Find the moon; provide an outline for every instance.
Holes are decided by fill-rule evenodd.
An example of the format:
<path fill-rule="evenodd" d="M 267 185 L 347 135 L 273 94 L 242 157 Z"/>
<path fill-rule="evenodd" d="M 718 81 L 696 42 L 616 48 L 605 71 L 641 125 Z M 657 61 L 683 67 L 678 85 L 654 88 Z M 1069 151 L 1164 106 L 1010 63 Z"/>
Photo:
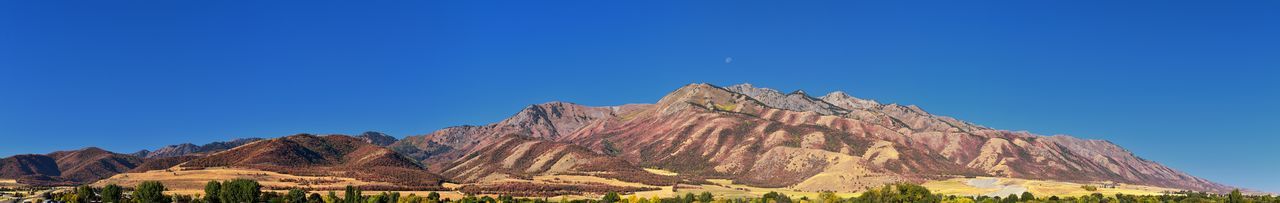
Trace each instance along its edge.
<path fill-rule="evenodd" d="M 732 57 L 726 57 L 724 60 L 725 63 L 727 64 L 732 63 L 733 59 Z"/>

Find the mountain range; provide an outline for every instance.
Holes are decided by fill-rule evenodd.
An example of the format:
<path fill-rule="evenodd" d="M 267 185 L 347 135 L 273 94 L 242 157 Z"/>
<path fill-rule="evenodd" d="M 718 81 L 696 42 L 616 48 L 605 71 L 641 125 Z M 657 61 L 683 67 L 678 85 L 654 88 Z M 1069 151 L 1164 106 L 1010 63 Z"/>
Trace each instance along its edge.
<path fill-rule="evenodd" d="M 272 139 L 250 138 L 202 145 L 182 144 L 129 154 L 118 154 L 95 148 L 38 155 L 19 155 L 0 160 L 0 178 L 17 179 L 23 183 L 52 185 L 90 183 L 119 173 L 178 168 L 192 170 L 221 167 L 244 168 L 300 175 L 344 177 L 393 183 L 410 188 L 440 188 L 446 181 L 488 191 L 554 184 L 527 180 L 549 175 L 590 176 L 652 186 L 672 186 L 682 184 L 703 184 L 712 179 L 728 179 L 734 183 L 763 188 L 787 188 L 804 191 L 856 191 L 893 182 L 920 182 L 958 177 L 984 176 L 1071 182 L 1111 182 L 1213 192 L 1228 192 L 1232 187 L 1205 180 L 1140 157 L 1109 141 L 1081 139 L 1064 135 L 1045 136 L 1027 132 L 993 129 L 946 116 L 934 115 L 914 105 L 885 104 L 836 91 L 816 98 L 803 91 L 786 92 L 744 84 L 722 87 L 709 84 L 691 84 L 676 89 L 654 103 L 598 107 L 559 102 L 530 105 L 510 117 L 492 124 L 457 126 L 399 139 L 373 131 L 354 136 L 301 134 Z M 638 188 L 590 187 L 601 190 Z M 674 174 L 657 173 L 653 170 L 669 171 Z"/>

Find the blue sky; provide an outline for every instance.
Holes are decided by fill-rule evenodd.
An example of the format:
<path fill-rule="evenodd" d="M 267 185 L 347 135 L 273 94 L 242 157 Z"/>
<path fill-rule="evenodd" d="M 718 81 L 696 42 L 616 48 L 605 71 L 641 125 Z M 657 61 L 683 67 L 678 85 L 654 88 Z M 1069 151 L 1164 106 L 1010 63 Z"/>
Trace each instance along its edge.
<path fill-rule="evenodd" d="M 837 90 L 889 103 L 916 104 L 935 114 L 952 116 L 991 127 L 1110 140 L 1144 157 L 1216 182 L 1280 192 L 1280 123 L 1280 36 L 1280 1 L 832 1 L 581 1 L 503 2 L 479 1 L 122 1 L 0 1 L 0 156 L 97 146 L 122 153 L 186 142 L 202 143 L 242 137 L 274 137 L 297 133 L 356 133 L 372 129 L 398 136 L 416 135 L 453 125 L 490 123 L 511 115 L 526 105 L 551 101 L 566 101 L 590 105 L 650 103 L 685 83 L 702 82 L 725 85 L 747 82 L 784 91 L 803 89 L 815 95 Z"/>

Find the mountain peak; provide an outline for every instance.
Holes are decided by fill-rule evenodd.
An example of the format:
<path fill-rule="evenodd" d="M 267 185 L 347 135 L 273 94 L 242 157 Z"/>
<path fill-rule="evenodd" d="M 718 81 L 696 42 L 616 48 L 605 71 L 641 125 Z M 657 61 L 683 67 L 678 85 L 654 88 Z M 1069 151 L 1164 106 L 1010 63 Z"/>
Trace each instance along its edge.
<path fill-rule="evenodd" d="M 857 98 L 850 95 L 842 91 L 834 91 L 820 98 L 822 100 L 828 103 L 848 109 L 858 109 L 873 108 L 881 104 L 873 100 L 869 100 Z"/>
<path fill-rule="evenodd" d="M 850 98 L 853 96 L 848 95 L 846 92 L 837 90 L 829 93 L 828 94 L 823 96 L 824 98 L 828 97 L 839 98 Z"/>
<path fill-rule="evenodd" d="M 759 88 L 748 85 L 733 85 L 724 89 L 749 97 L 762 103 L 766 106 L 782 109 L 805 112 L 806 111 L 815 112 L 825 115 L 835 115 L 847 113 L 847 110 L 810 97 L 804 90 L 797 90 L 788 94 L 784 94 L 776 90 L 767 88 Z"/>
<path fill-rule="evenodd" d="M 357 136 L 357 137 L 369 143 L 380 146 L 387 146 L 393 144 L 398 140 L 396 138 L 380 132 L 374 131 L 367 131 Z"/>
<path fill-rule="evenodd" d="M 807 95 L 805 91 L 803 90 L 796 90 L 792 92 L 787 95 Z"/>

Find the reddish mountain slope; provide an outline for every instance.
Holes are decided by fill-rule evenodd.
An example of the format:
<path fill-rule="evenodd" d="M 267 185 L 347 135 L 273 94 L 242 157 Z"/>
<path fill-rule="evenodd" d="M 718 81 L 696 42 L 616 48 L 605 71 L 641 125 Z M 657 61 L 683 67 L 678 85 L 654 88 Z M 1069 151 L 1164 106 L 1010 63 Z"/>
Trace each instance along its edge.
<path fill-rule="evenodd" d="M 131 173 L 144 172 L 152 170 L 160 170 L 167 169 L 197 158 L 202 157 L 198 155 L 186 155 L 184 156 L 172 157 L 156 158 L 152 158 L 144 159 L 143 163 L 127 172 Z"/>
<path fill-rule="evenodd" d="M 0 178 L 11 179 L 19 179 L 28 176 L 51 176 L 53 177 L 60 176 L 61 172 L 58 168 L 54 159 L 48 156 L 42 155 L 29 154 L 25 155 L 18 155 L 2 159 L 0 159 Z"/>
<path fill-rule="evenodd" d="M 428 172 L 414 161 L 395 152 L 369 143 L 361 139 L 343 135 L 316 136 L 307 134 L 301 134 L 256 142 L 225 151 L 192 160 L 180 165 L 184 167 L 240 167 L 258 169 L 299 175 L 352 177 L 364 180 L 390 182 L 420 189 L 439 186 L 442 180 L 439 176 Z"/>
<path fill-rule="evenodd" d="M 60 151 L 49 154 L 49 156 L 55 159 L 61 172 L 61 177 L 70 181 L 81 183 L 85 183 L 94 181 L 127 171 L 135 167 L 142 162 L 141 159 L 130 155 L 118 154 L 97 148 L 91 147 L 85 149 L 69 151 Z"/>
<path fill-rule="evenodd" d="M 78 150 L 53 152 L 47 155 L 19 155 L 0 160 L 0 177 L 18 179 L 20 183 L 35 185 L 71 185 L 91 182 L 127 171 L 141 163 L 141 159 L 130 155 L 118 154 L 97 148 L 90 147 Z"/>
<path fill-rule="evenodd" d="M 484 146 L 465 157 L 456 161 L 454 165 L 444 171 L 443 175 L 450 177 L 454 180 L 467 183 L 489 181 L 495 181 L 510 178 L 530 179 L 532 175 L 569 174 L 598 176 L 618 179 L 631 182 L 640 182 L 652 185 L 671 185 L 677 181 L 674 177 L 652 174 L 632 165 L 624 160 L 590 151 L 584 147 L 551 141 L 514 135 L 509 135 L 501 138 L 492 144 Z"/>
<path fill-rule="evenodd" d="M 393 145 L 397 151 L 404 151 L 457 177 L 483 177 L 484 171 L 458 172 L 449 170 L 478 160 L 485 164 L 501 163 L 510 150 L 486 151 L 476 146 L 499 146 L 529 143 L 508 143 L 498 137 L 511 135 L 583 146 L 599 154 L 613 155 L 635 166 L 661 168 L 704 178 L 728 178 L 751 185 L 774 187 L 788 186 L 803 190 L 861 190 L 865 186 L 901 181 L 918 181 L 964 175 L 978 175 L 1083 182 L 1105 181 L 1220 192 L 1229 187 L 1192 176 L 1140 158 L 1110 142 L 1078 139 L 1066 136 L 1046 136 L 992 129 L 948 117 L 932 115 L 918 107 L 879 103 L 835 92 L 816 99 L 801 91 L 786 94 L 770 89 L 739 85 L 723 88 L 705 84 L 692 84 L 672 92 L 653 105 L 631 105 L 619 107 L 588 107 L 558 103 L 534 105 L 501 122 L 485 126 L 464 126 L 444 129 L 428 135 L 409 137 Z M 509 169 L 529 169 L 518 166 Z"/>
<path fill-rule="evenodd" d="M 588 124 L 601 119 L 616 118 L 632 113 L 646 105 L 626 105 L 618 107 L 590 107 L 564 102 L 551 102 L 527 107 L 511 117 L 500 122 L 484 126 L 460 126 L 447 128 L 425 135 L 408 137 L 393 144 L 388 147 L 428 165 L 431 170 L 439 172 L 450 167 L 452 163 L 480 146 L 490 145 L 506 135 L 517 135 L 552 140 L 577 130 Z"/>

